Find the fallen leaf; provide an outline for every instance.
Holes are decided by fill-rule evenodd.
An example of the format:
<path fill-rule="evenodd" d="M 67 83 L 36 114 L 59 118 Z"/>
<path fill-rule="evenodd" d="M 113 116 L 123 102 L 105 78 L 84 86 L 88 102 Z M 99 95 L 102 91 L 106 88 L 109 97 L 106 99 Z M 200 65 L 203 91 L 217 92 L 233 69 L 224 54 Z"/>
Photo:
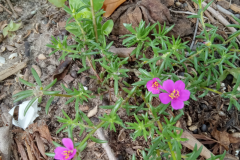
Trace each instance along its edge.
<path fill-rule="evenodd" d="M 34 155 L 32 153 L 31 149 L 26 140 L 25 141 L 25 146 L 27 147 L 27 151 L 29 159 L 31 160 L 35 160 L 36 159 Z"/>
<path fill-rule="evenodd" d="M 32 65 L 32 69 L 33 67 L 37 73 L 40 78 L 42 74 L 40 67 L 36 65 Z"/>
<path fill-rule="evenodd" d="M 224 146 L 227 151 L 229 148 L 230 142 L 229 137 L 229 133 L 228 133 L 225 131 L 222 132 L 217 130 L 218 129 L 214 129 L 211 133 L 211 134 L 214 138 L 220 142 L 221 146 Z"/>
<path fill-rule="evenodd" d="M 44 145 L 39 135 L 40 134 L 36 132 L 35 134 L 34 132 L 36 139 L 37 145 L 40 152 L 45 159 L 47 159 L 46 155 L 45 154 L 45 150 Z"/>
<path fill-rule="evenodd" d="M 127 0 L 105 0 L 103 4 L 103 7 L 102 7 L 105 12 L 103 15 L 103 16 L 107 18 L 108 17 L 113 13 L 116 9 L 117 8 L 123 3 Z"/>
<path fill-rule="evenodd" d="M 55 71 L 53 75 L 53 81 L 56 77 L 58 81 L 62 80 L 66 75 L 70 67 L 70 65 L 72 61 L 73 60 L 69 58 L 65 58 L 67 59 L 61 63 L 60 64 Z"/>
<path fill-rule="evenodd" d="M 133 61 L 135 60 L 135 56 L 130 56 L 130 55 L 132 52 L 136 47 L 124 48 L 117 48 L 113 46 L 111 46 L 109 50 L 111 52 L 118 55 L 118 57 L 124 58 L 129 57 L 128 61 Z"/>
<path fill-rule="evenodd" d="M 189 140 L 187 141 L 181 142 L 181 144 L 188 148 L 192 150 L 194 149 L 195 144 L 197 144 L 197 148 L 199 149 L 202 145 L 203 147 L 203 148 L 200 154 L 202 156 L 207 159 L 211 157 L 211 153 L 212 155 L 211 151 L 210 151 L 195 138 L 194 139 L 193 135 L 186 131 L 185 130 L 182 134 L 181 138 L 186 138 Z"/>
<path fill-rule="evenodd" d="M 96 114 L 98 110 L 98 106 L 96 106 L 96 107 L 89 111 L 88 115 L 86 116 L 91 117 L 95 115 L 96 115 Z"/>
<path fill-rule="evenodd" d="M 234 143 L 240 143 L 240 133 L 239 132 L 235 132 L 237 133 L 229 134 L 229 139 L 230 143 L 236 144 Z"/>
<path fill-rule="evenodd" d="M 21 143 L 15 138 L 15 140 L 17 144 L 18 148 L 18 152 L 20 153 L 22 159 L 24 160 L 28 160 L 26 153 Z"/>
<path fill-rule="evenodd" d="M 41 137 L 46 138 L 44 139 L 48 140 L 49 143 L 52 143 L 52 138 L 47 125 L 45 124 L 40 126 L 39 126 L 37 130 L 35 130 L 39 132 Z"/>
<path fill-rule="evenodd" d="M 121 130 L 120 131 L 118 137 L 118 141 L 124 141 L 126 138 L 126 132 L 125 134 L 124 129 L 123 129 Z"/>
<path fill-rule="evenodd" d="M 12 46 L 8 45 L 6 45 L 6 47 L 8 51 L 12 51 L 16 50 L 16 48 Z"/>
<path fill-rule="evenodd" d="M 63 79 L 67 84 L 71 83 L 74 79 L 71 75 L 66 75 Z"/>
<path fill-rule="evenodd" d="M 47 59 L 46 58 L 46 56 L 42 54 L 40 54 L 39 56 L 38 54 L 38 59 L 43 60 Z"/>

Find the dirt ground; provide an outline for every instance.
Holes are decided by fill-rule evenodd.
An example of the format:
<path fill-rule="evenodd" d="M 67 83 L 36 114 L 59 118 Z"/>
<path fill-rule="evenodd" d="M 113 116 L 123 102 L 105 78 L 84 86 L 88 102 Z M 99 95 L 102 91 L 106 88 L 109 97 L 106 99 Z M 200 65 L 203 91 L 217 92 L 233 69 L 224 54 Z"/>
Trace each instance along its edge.
<path fill-rule="evenodd" d="M 24 86 L 18 82 L 17 77 L 23 77 L 27 75 L 30 82 L 34 82 L 33 76 L 28 73 L 32 66 L 35 65 L 39 67 L 41 71 L 41 80 L 44 86 L 53 80 L 54 73 L 61 62 L 59 60 L 61 53 L 56 53 L 49 56 L 52 50 L 45 45 L 51 43 L 51 36 L 57 37 L 63 40 L 63 36 L 68 36 L 68 43 L 73 42 L 71 35 L 64 29 L 65 23 L 69 16 L 61 9 L 55 7 L 46 0 L 10 0 L 19 18 L 14 18 L 5 10 L 0 11 L 0 22 L 7 21 L 8 24 L 11 19 L 15 21 L 21 20 L 23 24 L 21 29 L 17 30 L 15 38 L 6 38 L 0 41 L 0 50 L 3 46 L 6 50 L 0 52 L 0 55 L 6 59 L 6 63 L 0 67 L 0 72 L 20 62 L 27 61 L 27 67 L 14 74 L 0 82 L 0 117 L 3 112 L 9 111 L 14 106 L 22 102 L 13 103 L 12 95 L 20 90 L 25 90 Z M 184 128 L 194 134 L 198 134 L 217 139 L 219 143 L 205 143 L 205 146 L 215 154 L 221 153 L 227 148 L 222 148 L 220 138 L 218 140 L 212 130 L 211 124 L 217 123 L 220 127 L 217 132 L 224 133 L 240 132 L 239 113 L 234 107 L 229 111 L 227 111 L 228 101 L 212 93 L 206 96 L 195 101 L 191 100 L 189 105 L 184 108 L 185 115 L 181 119 Z M 44 97 L 40 106 L 39 117 L 34 121 L 35 125 L 40 123 L 47 127 L 53 140 L 61 144 L 61 139 L 68 136 L 66 132 L 55 133 L 62 126 L 57 120 L 56 116 L 64 117 L 61 110 L 64 110 L 72 119 L 75 115 L 74 103 L 64 105 L 68 98 L 55 98 L 50 108 L 48 116 L 45 112 L 45 107 L 49 97 Z M 138 155 L 137 159 L 142 159 L 138 151 L 148 147 L 151 142 L 145 142 L 144 138 L 139 138 L 134 142 L 131 137 L 131 130 L 121 131 L 121 127 L 117 127 L 117 132 L 104 131 L 109 143 L 119 160 L 130 159 L 133 154 Z M 69 65 L 71 65 L 65 79 L 58 82 L 50 89 L 62 91 L 60 93 L 66 93 L 61 88 L 61 83 L 70 88 L 74 87 L 78 89 L 78 83 L 81 83 L 94 93 L 97 92 L 98 85 L 95 80 L 90 78 L 92 71 L 86 71 L 80 74 L 75 73 L 82 68 L 81 61 L 76 60 Z M 175 29 L 171 35 L 181 35 L 183 41 L 188 41 L 192 39 L 195 25 L 195 23 L 186 19 L 187 15 L 179 13 L 170 12 L 171 21 L 166 20 L 169 26 L 177 22 L 181 26 L 182 23 L 189 23 L 187 31 L 179 29 Z M 21 143 L 27 154 L 26 141 L 22 139 L 26 134 L 34 139 L 37 135 L 33 135 L 34 127 L 24 131 L 18 127 L 12 126 L 12 132 L 14 141 L 12 143 L 12 150 L 14 154 L 11 155 L 11 159 L 18 157 L 22 157 L 15 139 Z M 88 146 L 81 156 L 83 160 L 108 160 L 107 156 L 100 144 L 89 141 Z M 86 114 L 96 106 L 107 105 L 113 104 L 117 99 L 112 96 L 112 102 L 108 101 L 109 96 L 107 93 L 102 101 L 99 97 L 90 100 L 79 106 Z M 123 47 L 122 41 L 119 37 L 124 31 L 120 33 L 116 25 L 112 34 L 108 38 L 108 42 L 113 41 L 116 48 Z M 39 131 L 45 152 L 53 152 L 55 148 Z M 188 11 L 184 6 L 186 0 L 180 0 L 181 6 L 177 6 L 176 2 L 170 5 L 165 5 L 170 9 L 180 11 Z M 228 75 L 222 86 L 222 91 L 230 89 L 232 86 L 233 75 Z M 238 144 L 230 144 L 228 149 L 228 154 L 239 157 L 235 152 L 240 149 Z M 121 109 L 118 113 L 121 119 L 125 122 L 134 121 L 134 117 L 127 117 L 125 110 Z M 114 14 L 107 19 L 113 19 L 117 25 L 122 20 L 117 18 L 125 13 L 116 10 Z M 110 111 L 99 108 L 97 114 L 90 119 L 96 123 L 99 121 L 97 117 Z M 85 137 L 86 133 L 79 137 L 79 130 L 75 128 L 74 133 L 75 141 L 79 142 Z M 130 84 L 135 82 L 139 79 L 131 71 L 130 76 L 127 80 Z M 137 1 L 129 0 L 121 5 L 121 7 L 134 6 Z M 11 10 L 5 0 L 0 0 L 0 4 Z M 151 50 L 148 50 L 145 55 L 150 58 L 153 54 Z M 120 133 L 124 132 L 123 140 L 121 142 L 118 137 Z M 13 59 L 8 58 L 13 53 L 17 53 L 18 56 Z M 190 150 L 183 146 L 183 153 L 188 153 Z M 239 0 L 232 0 L 233 4 L 240 5 Z M 155 99 L 153 104 L 159 105 L 159 100 Z M 176 74 L 181 75 L 182 71 L 178 70 Z M 0 118 L 0 127 L 4 124 Z M 38 156 L 43 158 L 41 150 Z M 131 99 L 130 103 L 134 104 L 136 102 Z M 219 25 L 220 30 L 225 27 Z M 47 57 L 45 59 L 39 56 L 39 55 Z M 144 19 L 144 13 L 140 18 Z M 192 122 L 189 125 L 190 118 Z M 201 140 L 205 140 L 202 136 Z M 36 140 L 33 140 L 36 144 Z"/>

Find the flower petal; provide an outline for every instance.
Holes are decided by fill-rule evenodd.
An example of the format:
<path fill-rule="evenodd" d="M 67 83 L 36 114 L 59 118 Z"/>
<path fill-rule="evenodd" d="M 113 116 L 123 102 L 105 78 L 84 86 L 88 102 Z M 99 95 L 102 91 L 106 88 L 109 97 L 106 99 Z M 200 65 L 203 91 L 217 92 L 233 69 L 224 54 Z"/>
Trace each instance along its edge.
<path fill-rule="evenodd" d="M 149 91 L 150 91 L 150 90 L 152 87 L 152 85 L 154 81 L 152 80 L 151 80 L 147 82 L 146 86 Z"/>
<path fill-rule="evenodd" d="M 76 153 L 76 149 L 74 149 L 72 154 L 69 156 L 69 160 L 73 158 L 74 158 L 74 157 Z"/>
<path fill-rule="evenodd" d="M 190 94 L 191 94 L 189 90 L 183 90 L 181 91 L 180 91 L 179 95 L 181 95 L 177 98 L 182 101 L 186 101 L 190 98 Z"/>
<path fill-rule="evenodd" d="M 174 89 L 178 90 L 179 91 L 186 89 L 185 88 L 185 83 L 183 81 L 179 80 L 177 81 L 176 81 L 174 85 Z"/>
<path fill-rule="evenodd" d="M 171 93 L 174 89 L 174 82 L 171 80 L 167 80 L 163 82 L 163 86 L 164 90 L 165 90 L 169 93 Z"/>
<path fill-rule="evenodd" d="M 63 156 L 64 151 L 68 151 L 68 149 L 63 147 L 57 147 L 54 151 L 55 154 L 54 159 L 61 160 L 65 158 L 64 154 Z"/>
<path fill-rule="evenodd" d="M 182 100 L 178 99 L 173 99 L 171 103 L 173 109 L 178 110 L 183 108 L 184 106 L 184 102 Z"/>
<path fill-rule="evenodd" d="M 73 143 L 71 139 L 69 138 L 64 138 L 63 137 L 62 142 L 67 149 L 72 150 L 74 149 Z"/>
<path fill-rule="evenodd" d="M 164 104 L 168 104 L 172 99 L 170 98 L 168 93 L 160 93 L 159 96 L 160 101 Z"/>
<path fill-rule="evenodd" d="M 148 90 L 149 91 L 153 93 L 154 94 L 159 94 L 160 92 L 160 90 L 158 89 L 160 88 L 163 87 L 159 84 L 159 88 L 154 88 L 154 87 L 151 86 L 155 83 L 153 82 L 157 82 L 158 83 L 157 79 L 158 80 L 160 81 L 160 79 L 158 78 L 153 78 L 153 79 L 147 82 L 146 86 Z"/>

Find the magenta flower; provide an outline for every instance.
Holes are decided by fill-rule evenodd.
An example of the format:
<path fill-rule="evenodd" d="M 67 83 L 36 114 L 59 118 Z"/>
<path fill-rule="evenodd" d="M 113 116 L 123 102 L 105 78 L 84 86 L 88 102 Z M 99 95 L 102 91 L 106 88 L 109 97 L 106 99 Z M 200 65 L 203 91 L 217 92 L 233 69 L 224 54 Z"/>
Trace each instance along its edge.
<path fill-rule="evenodd" d="M 162 87 L 158 82 L 157 80 L 161 81 L 160 80 L 159 78 L 153 78 L 153 79 L 147 82 L 146 86 L 148 90 L 149 91 L 153 93 L 154 94 L 159 94 L 160 93 L 160 89 L 159 88 L 163 89 L 162 88 Z"/>
<path fill-rule="evenodd" d="M 57 147 L 54 152 L 55 152 L 55 156 L 54 158 L 58 160 L 68 160 L 72 159 L 75 155 L 76 153 L 76 149 L 74 149 L 74 146 L 72 140 L 69 138 L 64 138 L 63 137 L 62 142 L 65 147 Z"/>
<path fill-rule="evenodd" d="M 167 93 L 160 93 L 159 96 L 160 99 L 163 104 L 168 104 L 170 101 L 172 106 L 174 110 L 182 109 L 184 106 L 184 101 L 186 101 L 188 100 L 190 96 L 190 92 L 189 90 L 185 90 L 185 85 L 183 81 L 179 80 L 174 83 L 172 80 L 167 80 L 163 82 L 163 89 L 167 91 Z"/>

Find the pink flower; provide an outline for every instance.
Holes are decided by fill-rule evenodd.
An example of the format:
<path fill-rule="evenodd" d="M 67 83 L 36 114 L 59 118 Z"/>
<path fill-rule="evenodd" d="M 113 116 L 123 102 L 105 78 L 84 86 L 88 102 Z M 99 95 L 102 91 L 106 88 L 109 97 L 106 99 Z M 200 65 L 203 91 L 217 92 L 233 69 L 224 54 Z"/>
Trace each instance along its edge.
<path fill-rule="evenodd" d="M 161 81 L 160 80 L 159 78 L 153 78 L 153 79 L 147 82 L 146 86 L 148 90 L 149 91 L 153 93 L 154 94 L 159 94 L 160 93 L 160 89 L 159 88 L 163 89 L 162 88 L 162 87 L 158 82 L 157 80 Z"/>
<path fill-rule="evenodd" d="M 76 153 L 76 149 L 74 149 L 74 146 L 72 140 L 69 138 L 63 138 L 62 140 L 62 144 L 63 143 L 65 147 L 57 147 L 54 152 L 55 152 L 55 156 L 54 158 L 58 160 L 68 160 L 72 159 L 75 155 Z"/>
<path fill-rule="evenodd" d="M 163 82 L 163 89 L 167 91 L 169 93 L 160 93 L 159 96 L 160 99 L 163 104 L 168 104 L 170 101 L 172 106 L 174 110 L 182 109 L 184 106 L 184 101 L 186 101 L 188 100 L 190 96 L 190 92 L 189 90 L 185 90 L 185 85 L 183 81 L 179 80 L 174 83 L 172 80 L 167 80 Z"/>

